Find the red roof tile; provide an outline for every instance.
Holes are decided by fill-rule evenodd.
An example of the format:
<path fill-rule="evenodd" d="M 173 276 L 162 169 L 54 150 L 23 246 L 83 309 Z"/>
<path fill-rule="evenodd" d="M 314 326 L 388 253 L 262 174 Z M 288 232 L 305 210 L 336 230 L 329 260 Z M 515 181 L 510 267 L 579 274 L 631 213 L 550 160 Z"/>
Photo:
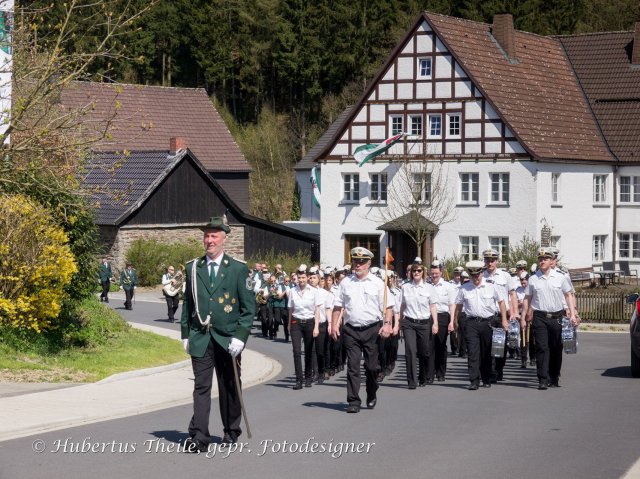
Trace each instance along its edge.
<path fill-rule="evenodd" d="M 75 109 L 84 108 L 93 104 L 93 109 L 84 117 L 83 126 L 89 133 L 99 131 L 112 117 L 114 124 L 110 130 L 111 138 L 100 142 L 93 148 L 97 151 L 130 150 L 168 150 L 170 137 L 185 137 L 187 146 L 198 158 L 208 171 L 249 172 L 250 167 L 221 117 L 211 102 L 204 89 L 172 88 L 152 86 L 82 82 L 75 82 L 62 92 L 61 101 L 63 108 Z"/>
<path fill-rule="evenodd" d="M 510 62 L 499 48 L 491 35 L 491 25 L 425 12 L 424 16 L 454 56 L 516 135 L 536 159 L 555 160 L 613 161 L 564 52 L 559 40 L 519 31 L 515 32 L 517 63 Z"/>

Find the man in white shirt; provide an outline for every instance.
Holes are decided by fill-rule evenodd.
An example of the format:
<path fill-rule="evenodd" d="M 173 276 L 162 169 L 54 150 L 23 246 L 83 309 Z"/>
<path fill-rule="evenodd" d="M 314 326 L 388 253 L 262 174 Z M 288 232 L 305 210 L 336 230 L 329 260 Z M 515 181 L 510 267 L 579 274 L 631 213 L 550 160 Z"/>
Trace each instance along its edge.
<path fill-rule="evenodd" d="M 552 268 L 552 262 L 555 253 L 547 248 L 540 248 L 538 252 L 538 269 L 529 279 L 523 303 L 522 316 L 526 318 L 529 308 L 533 309 L 532 327 L 535 340 L 537 373 L 539 382 L 538 389 L 545 390 L 549 387 L 559 387 L 559 380 L 562 362 L 562 317 L 568 316 L 573 326 L 578 326 L 580 322 L 575 313 L 575 307 L 571 293 L 572 288 L 566 276 Z"/>
<path fill-rule="evenodd" d="M 466 328 L 465 335 L 467 342 L 469 376 L 470 382 L 469 390 L 478 390 L 481 377 L 484 388 L 491 388 L 491 347 L 493 330 L 491 324 L 497 314 L 500 314 L 501 322 L 504 329 L 508 327 L 505 300 L 494 285 L 486 281 L 482 274 L 484 269 L 484 262 L 478 261 L 471 261 L 466 264 L 466 268 L 471 277 L 471 281 L 466 282 L 460 287 L 456 301 L 456 319 L 463 311 L 466 316 Z"/>
<path fill-rule="evenodd" d="M 356 413 L 360 411 L 361 400 L 359 395 L 360 383 L 360 362 L 363 355 L 366 376 L 367 406 L 372 410 L 377 402 L 377 375 L 379 371 L 377 335 L 388 338 L 392 331 L 392 318 L 394 303 L 393 297 L 380 279 L 369 272 L 373 253 L 364 247 L 356 247 L 351 250 L 352 269 L 354 273 L 346 277 L 341 281 L 334 303 L 331 332 L 334 339 L 340 336 L 339 321 L 343 309 L 345 323 L 342 333 L 347 355 L 347 413 Z"/>
<path fill-rule="evenodd" d="M 433 384 L 434 376 L 441 382 L 445 381 L 447 361 L 447 339 L 449 332 L 453 331 L 453 318 L 455 311 L 456 290 L 449 282 L 445 281 L 442 275 L 443 265 L 441 261 L 436 259 L 430 264 L 431 283 L 437 295 L 437 318 L 433 318 L 438 323 L 437 334 L 432 335 L 433 346 L 428 360 L 427 379 L 427 384 Z"/>

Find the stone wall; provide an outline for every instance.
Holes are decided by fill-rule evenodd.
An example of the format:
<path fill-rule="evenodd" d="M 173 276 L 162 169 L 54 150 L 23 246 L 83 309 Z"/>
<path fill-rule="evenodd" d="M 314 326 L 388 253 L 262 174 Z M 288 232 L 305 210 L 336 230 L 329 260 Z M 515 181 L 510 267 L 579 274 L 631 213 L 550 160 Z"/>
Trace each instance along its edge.
<path fill-rule="evenodd" d="M 184 225 L 168 226 L 154 225 L 152 226 L 125 226 L 118 229 L 114 227 L 105 227 L 100 229 L 100 241 L 104 248 L 105 255 L 111 263 L 113 268 L 119 271 L 125 266 L 125 256 L 132 243 L 138 239 L 154 240 L 166 243 L 197 241 L 202 242 L 203 232 L 199 227 L 192 225 Z M 225 251 L 233 257 L 244 260 L 244 225 L 231 226 L 231 232 L 228 237 L 225 246 Z"/>

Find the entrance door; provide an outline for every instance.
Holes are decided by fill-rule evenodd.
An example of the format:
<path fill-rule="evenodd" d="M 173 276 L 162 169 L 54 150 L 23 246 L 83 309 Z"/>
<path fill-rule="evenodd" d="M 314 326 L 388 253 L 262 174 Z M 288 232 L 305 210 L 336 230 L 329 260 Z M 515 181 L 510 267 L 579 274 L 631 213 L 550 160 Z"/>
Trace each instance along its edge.
<path fill-rule="evenodd" d="M 433 259 L 433 250 L 434 242 L 433 235 L 429 234 L 427 238 L 421 246 L 419 252 L 414 241 L 406 234 L 400 231 L 389 231 L 389 236 L 391 252 L 394 259 L 393 264 L 397 273 L 402 277 L 405 277 L 407 267 L 412 263 L 416 256 L 421 256 L 424 265 L 429 265 Z"/>

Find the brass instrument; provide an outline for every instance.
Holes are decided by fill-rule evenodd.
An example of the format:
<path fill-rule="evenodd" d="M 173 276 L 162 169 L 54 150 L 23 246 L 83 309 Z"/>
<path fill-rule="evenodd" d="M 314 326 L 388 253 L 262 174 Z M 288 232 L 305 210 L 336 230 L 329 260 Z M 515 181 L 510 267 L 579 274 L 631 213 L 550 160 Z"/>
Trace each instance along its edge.
<path fill-rule="evenodd" d="M 267 303 L 267 299 L 264 296 L 264 291 L 265 290 L 261 289 L 257 292 L 256 297 L 256 302 L 261 305 L 263 305 Z"/>
<path fill-rule="evenodd" d="M 171 280 L 171 282 L 162 287 L 165 294 L 172 297 L 176 295 L 181 292 L 183 285 L 185 281 L 185 277 L 183 271 L 183 269 L 179 269 L 175 276 Z"/>

